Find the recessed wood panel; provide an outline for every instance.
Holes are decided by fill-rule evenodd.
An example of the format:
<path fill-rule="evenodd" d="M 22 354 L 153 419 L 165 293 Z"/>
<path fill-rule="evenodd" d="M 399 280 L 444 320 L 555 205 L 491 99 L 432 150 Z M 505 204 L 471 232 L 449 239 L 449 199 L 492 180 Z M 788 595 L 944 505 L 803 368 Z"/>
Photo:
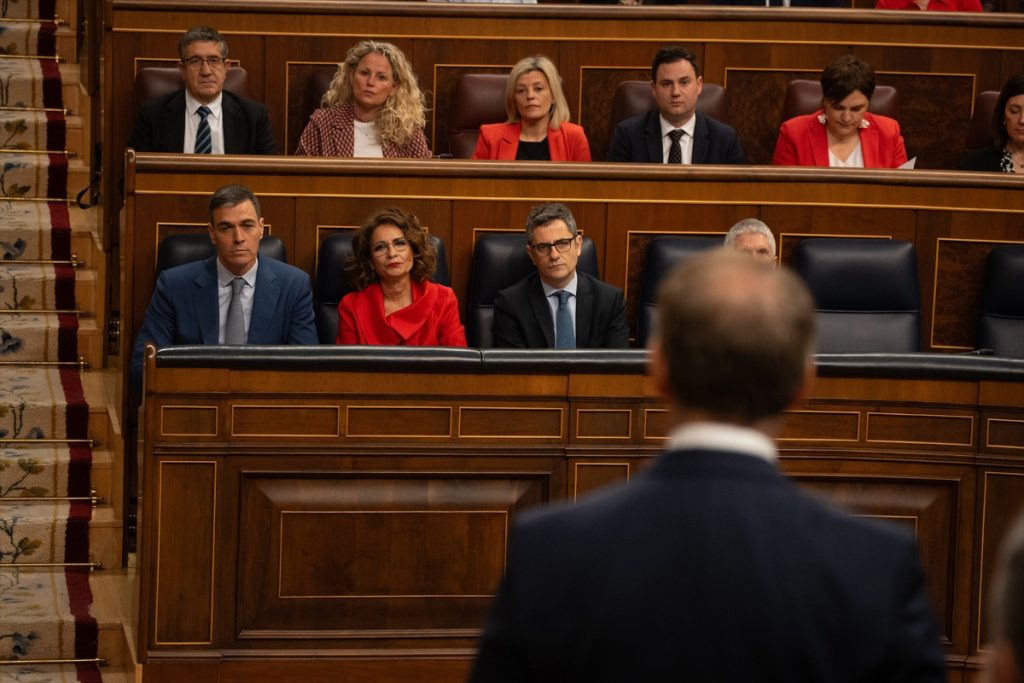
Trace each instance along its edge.
<path fill-rule="evenodd" d="M 644 410 L 644 438 L 649 438 L 662 439 L 667 438 L 668 434 L 672 427 L 671 414 L 669 410 L 651 409 Z"/>
<path fill-rule="evenodd" d="M 856 442 L 859 438 L 860 412 L 813 410 L 791 410 L 784 414 L 782 425 L 778 438 L 781 440 L 831 441 L 849 441 Z"/>
<path fill-rule="evenodd" d="M 218 411 L 216 406 L 179 406 L 163 405 L 161 409 L 160 434 L 166 436 L 215 436 L 218 430 L 217 419 Z"/>
<path fill-rule="evenodd" d="M 504 565 L 503 545 L 492 542 L 504 538 L 509 514 L 503 510 L 351 511 L 281 511 L 281 560 L 279 597 L 324 599 L 488 597 L 501 575 Z"/>
<path fill-rule="evenodd" d="M 578 409 L 576 413 L 576 437 L 581 438 L 608 439 L 629 439 L 631 435 L 632 410 L 592 409 Z"/>
<path fill-rule="evenodd" d="M 459 412 L 459 437 L 533 438 L 563 438 L 563 408 L 515 408 L 460 407 Z"/>
<path fill-rule="evenodd" d="M 977 641 L 975 645 L 980 651 L 989 638 L 989 622 L 987 606 L 990 599 L 990 589 L 997 558 L 1001 543 L 1024 510 L 1024 474 L 1019 472 L 999 471 L 989 471 L 982 475 L 981 490 L 980 557 L 978 603 Z"/>
<path fill-rule="evenodd" d="M 154 599 L 153 618 L 153 643 L 161 645 L 199 645 L 212 643 L 214 629 L 213 594 L 215 571 L 217 464 L 213 462 L 187 462 L 163 461 L 158 463 L 158 517 Z"/>
<path fill-rule="evenodd" d="M 867 413 L 867 442 L 901 443 L 911 445 L 957 446 L 969 447 L 973 444 L 974 420 L 969 416 L 943 415 Z"/>
<path fill-rule="evenodd" d="M 987 432 L 986 447 L 1009 448 L 1024 451 L 1024 420 L 996 419 L 986 419 Z"/>
<path fill-rule="evenodd" d="M 233 436 L 277 436 L 286 437 L 306 436 L 310 437 L 323 436 L 336 436 L 340 433 L 339 424 L 340 409 L 336 406 L 309 406 L 305 405 L 285 406 L 237 406 L 232 406 L 232 427 L 231 432 Z"/>
<path fill-rule="evenodd" d="M 451 437 L 451 408 L 443 406 L 430 407 L 394 406 L 349 406 L 347 410 L 347 423 L 346 436 L 398 437 L 396 436 Z"/>
<path fill-rule="evenodd" d="M 631 462 L 576 462 L 575 467 L 575 485 L 573 493 L 574 500 L 583 494 L 608 485 L 628 481 L 631 470 Z"/>

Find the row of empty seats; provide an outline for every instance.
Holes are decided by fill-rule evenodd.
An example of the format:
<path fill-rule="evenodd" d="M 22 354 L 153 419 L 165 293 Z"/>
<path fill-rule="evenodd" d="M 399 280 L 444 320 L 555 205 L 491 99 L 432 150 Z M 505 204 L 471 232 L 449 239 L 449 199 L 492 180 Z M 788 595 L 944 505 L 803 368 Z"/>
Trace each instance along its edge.
<path fill-rule="evenodd" d="M 920 350 L 921 313 L 916 254 L 912 243 L 895 240 L 847 238 L 807 238 L 795 246 L 789 265 L 804 278 L 816 300 L 819 330 L 818 353 L 908 353 Z M 521 233 L 483 235 L 474 247 L 464 322 L 470 347 L 492 348 L 493 301 L 496 292 L 525 278 L 534 268 L 525 251 L 525 235 Z M 1000 245 L 989 253 L 976 348 L 993 350 L 996 355 L 1024 358 L 1024 297 L 1019 295 L 1024 276 L 1024 245 Z M 637 344 L 644 347 L 653 332 L 656 316 L 656 292 L 661 279 L 679 262 L 722 244 L 720 237 L 664 236 L 649 241 L 637 307 Z M 352 233 L 337 233 L 326 238 L 320 246 L 313 294 L 320 344 L 333 344 L 337 334 L 339 301 L 351 290 L 343 265 L 351 252 Z M 215 254 L 206 233 L 169 235 L 159 245 L 157 271 Z M 599 278 L 597 251 L 591 239 L 584 237 L 578 270 Z M 429 237 L 439 253 L 433 281 L 449 286 L 450 276 L 443 242 L 434 235 Z M 260 255 L 286 261 L 285 247 L 279 238 L 267 236 L 261 242 Z"/>
<path fill-rule="evenodd" d="M 449 147 L 452 157 L 468 159 L 472 155 L 481 125 L 506 121 L 505 92 L 508 74 L 474 74 L 460 75 L 453 92 L 449 116 Z M 649 81 L 630 80 L 621 82 L 614 93 L 610 117 L 610 131 L 622 120 L 652 110 L 655 104 Z M 144 102 L 185 87 L 179 71 L 176 67 L 147 67 L 139 70 L 136 76 L 134 92 L 135 108 Z M 789 82 L 779 123 L 796 116 L 814 112 L 821 106 L 822 92 L 819 82 L 808 80 L 796 80 Z M 984 91 L 977 96 L 966 140 L 966 149 L 977 149 L 991 144 L 991 127 L 992 115 L 999 95 L 998 91 Z M 725 123 L 730 123 L 731 115 L 728 92 L 719 84 L 705 83 L 696 108 L 703 113 Z M 317 69 L 309 79 L 299 115 L 304 122 L 320 105 L 321 97 L 328 87 L 334 72 L 334 66 Z M 893 86 L 878 85 L 870 100 L 869 111 L 899 120 L 901 111 L 899 93 Z M 228 70 L 223 88 L 242 97 L 248 97 L 247 72 L 236 65 Z"/>

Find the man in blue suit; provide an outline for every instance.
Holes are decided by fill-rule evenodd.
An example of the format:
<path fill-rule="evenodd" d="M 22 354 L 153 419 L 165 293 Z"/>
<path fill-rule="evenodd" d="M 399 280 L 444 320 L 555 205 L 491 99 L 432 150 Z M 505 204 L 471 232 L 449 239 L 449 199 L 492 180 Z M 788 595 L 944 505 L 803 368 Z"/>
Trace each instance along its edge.
<path fill-rule="evenodd" d="M 670 402 L 674 424 L 664 454 L 625 485 L 609 488 L 572 505 L 553 506 L 520 515 L 509 537 L 505 576 L 496 596 L 470 679 L 474 683 L 537 681 L 593 683 L 631 681 L 699 681 L 817 683 L 944 682 L 943 655 L 913 537 L 897 526 L 855 518 L 805 493 L 779 471 L 774 440 L 784 410 L 795 403 L 811 382 L 814 316 L 812 297 L 796 276 L 724 248 L 688 261 L 669 275 L 659 294 L 660 336 L 652 344 L 650 366 L 653 383 Z"/>
<path fill-rule="evenodd" d="M 133 387 L 141 387 L 144 345 L 149 341 L 158 347 L 194 344 L 283 344 L 316 345 L 317 341 L 309 277 L 304 271 L 270 258 L 258 259 L 258 246 L 265 230 L 258 201 L 251 191 L 239 185 L 229 185 L 216 190 L 209 203 L 209 233 L 216 250 L 216 256 L 168 269 L 160 274 L 133 351 L 131 369 Z"/>
<path fill-rule="evenodd" d="M 658 108 L 623 121 L 616 126 L 607 158 L 609 162 L 635 162 L 681 164 L 746 164 L 745 158 L 734 129 L 696 110 L 698 98 L 702 91 L 703 83 L 695 54 L 681 47 L 664 47 L 655 54 L 651 70 L 651 87 Z"/>

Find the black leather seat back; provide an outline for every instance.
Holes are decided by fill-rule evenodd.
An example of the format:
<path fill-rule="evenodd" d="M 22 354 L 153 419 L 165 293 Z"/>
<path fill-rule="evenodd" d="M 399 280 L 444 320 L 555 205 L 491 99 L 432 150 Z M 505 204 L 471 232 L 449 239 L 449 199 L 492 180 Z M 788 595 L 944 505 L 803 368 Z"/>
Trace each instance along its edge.
<path fill-rule="evenodd" d="M 791 266 L 805 280 L 816 301 L 818 332 L 817 353 L 908 353 L 920 350 L 920 301 L 917 277 L 916 253 L 912 243 L 894 240 L 839 238 L 810 238 L 802 241 L 793 251 Z"/>
<path fill-rule="evenodd" d="M 662 279 L 679 263 L 710 249 L 723 246 L 723 239 L 718 237 L 684 236 L 665 236 L 652 239 L 647 245 L 643 277 L 638 301 L 637 322 L 637 345 L 643 348 L 655 331 L 657 308 L 657 290 Z"/>
<path fill-rule="evenodd" d="M 217 252 L 207 232 L 201 233 L 183 233 L 167 235 L 160 243 L 158 247 L 156 270 L 156 275 L 167 269 L 213 256 Z M 278 238 L 266 234 L 261 240 L 259 246 L 259 255 L 287 263 L 286 249 L 283 242 Z"/>
<path fill-rule="evenodd" d="M 977 338 L 977 348 L 993 349 L 997 355 L 1024 359 L 1024 245 L 999 245 L 988 254 Z"/>
<path fill-rule="evenodd" d="M 470 347 L 490 348 L 494 345 L 491 331 L 493 320 L 493 300 L 497 292 L 518 282 L 534 272 L 535 268 L 526 251 L 526 234 L 517 232 L 489 234 L 480 237 L 475 244 L 470 274 L 469 299 L 466 318 L 467 338 Z M 597 252 L 592 240 L 584 235 L 581 254 L 576 269 L 599 279 Z"/>
<path fill-rule="evenodd" d="M 319 248 L 318 265 L 314 287 L 314 303 L 319 344 L 335 344 L 338 331 L 338 306 L 342 298 L 352 290 L 344 267 L 352 251 L 353 232 L 334 233 L 322 241 Z M 444 244 L 441 239 L 433 235 L 427 235 L 437 252 L 437 260 L 434 274 L 429 278 L 436 283 L 450 287 L 450 279 Z"/>

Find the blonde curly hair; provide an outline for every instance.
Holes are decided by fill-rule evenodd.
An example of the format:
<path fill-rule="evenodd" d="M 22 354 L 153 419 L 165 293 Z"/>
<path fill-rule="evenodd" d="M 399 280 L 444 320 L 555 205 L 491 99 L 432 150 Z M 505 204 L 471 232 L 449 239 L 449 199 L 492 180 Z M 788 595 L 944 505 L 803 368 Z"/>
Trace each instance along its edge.
<path fill-rule="evenodd" d="M 379 54 L 387 59 L 392 69 L 393 77 L 398 87 L 394 94 L 387 99 L 375 122 L 377 134 L 382 143 L 402 146 L 420 129 L 425 126 L 425 98 L 418 85 L 416 76 L 409 62 L 402 51 L 391 43 L 366 40 L 358 43 L 349 50 L 322 98 L 321 105 L 325 107 L 334 107 L 351 103 L 353 99 L 351 79 L 353 72 L 363 57 L 372 52 Z"/>

